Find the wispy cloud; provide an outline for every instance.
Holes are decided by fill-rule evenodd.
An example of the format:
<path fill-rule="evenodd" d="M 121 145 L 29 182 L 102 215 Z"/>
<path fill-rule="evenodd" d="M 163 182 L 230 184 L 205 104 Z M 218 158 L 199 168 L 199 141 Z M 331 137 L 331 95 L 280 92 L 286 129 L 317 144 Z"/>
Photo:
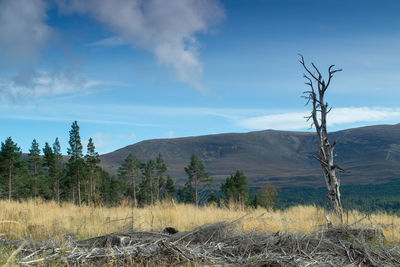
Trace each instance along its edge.
<path fill-rule="evenodd" d="M 86 90 L 102 84 L 102 82 L 94 80 L 88 80 L 85 78 L 74 73 L 68 72 L 49 72 L 42 71 L 30 73 L 31 74 L 21 73 L 12 79 L 8 79 L 6 78 L 0 79 L 0 90 L 2 102 L 7 102 L 10 100 L 16 102 L 26 99 L 30 99 L 33 97 L 56 95 L 64 95 Z"/>
<path fill-rule="evenodd" d="M 382 123 L 396 121 L 400 121 L 400 108 L 367 107 L 349 107 L 345 108 L 335 108 L 329 113 L 327 122 L 329 126 L 337 126 L 355 123 Z M 244 119 L 239 121 L 238 125 L 244 128 L 254 130 L 268 129 L 285 130 L 299 130 L 308 129 L 312 122 L 306 122 L 305 116 L 310 112 L 306 111 L 300 111 L 298 112 L 292 112 L 262 116 L 257 116 Z"/>
<path fill-rule="evenodd" d="M 188 0 L 184 1 L 178 0 L 165 1 L 161 0 L 150 0 L 146 1 L 136 0 L 89 0 L 85 1 L 75 0 L 58 0 L 59 8 L 66 13 L 75 13 L 88 14 L 113 31 L 116 36 L 97 42 L 97 45 L 119 45 L 125 41 L 133 46 L 148 50 L 154 54 L 160 64 L 173 68 L 178 80 L 191 86 L 200 91 L 206 91 L 207 87 L 203 82 L 203 65 L 198 58 L 199 44 L 195 36 L 196 34 L 205 32 L 224 18 L 224 11 L 218 0 Z"/>
<path fill-rule="evenodd" d="M 90 43 L 86 46 L 115 46 L 128 45 L 129 43 L 120 37 L 118 36 L 114 36 L 112 37 L 106 38 L 102 40 L 97 41 L 92 43 Z"/>

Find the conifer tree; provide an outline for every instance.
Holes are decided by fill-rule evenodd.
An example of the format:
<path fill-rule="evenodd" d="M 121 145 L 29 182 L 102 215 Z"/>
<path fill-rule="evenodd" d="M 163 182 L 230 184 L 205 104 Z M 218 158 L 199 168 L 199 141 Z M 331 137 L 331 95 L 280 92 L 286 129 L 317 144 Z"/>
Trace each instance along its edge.
<path fill-rule="evenodd" d="M 145 164 L 142 165 L 143 182 L 142 180 L 141 189 L 142 198 L 146 203 L 150 202 L 151 206 L 152 205 L 154 204 L 154 192 L 155 194 L 154 185 L 154 178 L 155 164 L 154 160 L 149 159 Z"/>
<path fill-rule="evenodd" d="M 54 169 L 55 189 L 55 196 L 57 203 L 60 203 L 60 182 L 62 174 L 63 164 L 62 160 L 61 147 L 58 138 L 56 138 L 54 143 L 53 145 L 54 165 Z"/>
<path fill-rule="evenodd" d="M 91 137 L 89 139 L 87 147 L 87 153 L 85 157 L 86 159 L 86 164 L 88 168 L 89 174 L 89 181 L 90 185 L 89 194 L 89 198 L 88 202 L 89 204 L 94 201 L 94 196 L 95 186 L 94 177 L 96 166 L 100 161 L 99 155 L 95 150 L 95 146 Z"/>
<path fill-rule="evenodd" d="M 137 207 L 137 189 L 136 182 L 137 180 L 140 176 L 140 169 L 142 165 L 142 164 L 137 158 L 137 157 L 132 154 L 130 154 L 125 158 L 124 162 L 119 169 L 119 176 L 124 179 L 131 181 L 132 187 L 134 207 Z"/>
<path fill-rule="evenodd" d="M 39 178 L 40 172 L 39 174 L 39 169 L 41 165 L 41 161 L 39 145 L 36 140 L 37 139 L 33 139 L 31 147 L 28 154 L 31 168 L 31 172 L 33 177 L 33 191 L 34 197 L 36 200 L 38 193 L 38 188 Z"/>
<path fill-rule="evenodd" d="M 225 183 L 221 185 L 221 189 L 224 193 L 227 199 L 232 199 L 237 202 L 239 202 L 242 206 L 247 202 L 248 198 L 249 186 L 248 188 L 247 182 L 247 178 L 244 174 L 244 173 L 238 170 L 237 170 L 235 174 L 236 175 L 231 175 L 227 177 Z"/>
<path fill-rule="evenodd" d="M 54 176 L 54 169 L 55 155 L 54 155 L 52 147 L 46 141 L 43 151 L 44 157 L 43 155 L 44 163 L 45 168 L 46 166 L 47 172 L 47 176 L 49 181 L 49 185 L 51 185 L 52 189 L 52 194 L 53 200 L 55 200 L 56 194 L 56 184 Z"/>
<path fill-rule="evenodd" d="M 186 172 L 188 176 L 188 180 L 186 184 L 186 188 L 190 189 L 190 186 L 194 191 L 194 201 L 197 207 L 199 203 L 198 198 L 198 191 L 201 183 L 205 184 L 205 186 L 209 186 L 212 181 L 212 179 L 207 172 L 205 172 L 203 163 L 197 156 L 193 154 L 191 158 L 191 160 L 190 164 L 186 167 L 185 168 L 185 172 Z"/>
<path fill-rule="evenodd" d="M 4 143 L 2 141 L 1 146 L 0 156 L 2 168 L 6 171 L 8 178 L 8 200 L 11 201 L 12 195 L 12 191 L 13 175 L 15 171 L 14 168 L 15 166 L 19 161 L 21 154 L 22 154 L 20 148 L 16 145 L 18 144 L 14 143 L 11 137 L 8 137 Z"/>
<path fill-rule="evenodd" d="M 70 130 L 69 135 L 70 135 L 69 142 L 70 147 L 66 150 L 70 158 L 68 162 L 68 167 L 70 172 L 76 180 L 72 183 L 76 182 L 76 186 L 78 197 L 78 205 L 81 206 L 81 181 L 83 174 L 83 165 L 84 165 L 81 140 L 79 132 L 79 127 L 77 121 L 74 121 Z M 72 185 L 72 194 L 73 202 L 75 203 L 74 187 Z"/>
<path fill-rule="evenodd" d="M 168 198 L 172 199 L 174 195 L 176 190 L 175 187 L 174 182 L 171 176 L 169 175 L 168 175 L 166 180 L 166 184 L 165 186 L 166 192 L 168 196 Z"/>

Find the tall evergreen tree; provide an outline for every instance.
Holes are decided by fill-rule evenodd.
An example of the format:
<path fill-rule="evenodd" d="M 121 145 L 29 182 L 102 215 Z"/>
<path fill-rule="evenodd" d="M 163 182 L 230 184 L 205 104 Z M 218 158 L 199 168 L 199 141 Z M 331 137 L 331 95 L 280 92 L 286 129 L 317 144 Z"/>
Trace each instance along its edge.
<path fill-rule="evenodd" d="M 191 158 L 191 160 L 190 164 L 186 167 L 185 168 L 185 172 L 186 172 L 188 176 L 188 180 L 186 184 L 187 186 L 191 186 L 194 190 L 194 201 L 197 207 L 199 203 L 198 198 L 198 193 L 199 187 L 202 183 L 206 186 L 210 185 L 212 181 L 212 179 L 207 172 L 205 172 L 203 163 L 197 156 L 193 154 Z"/>
<path fill-rule="evenodd" d="M 165 190 L 166 188 L 166 193 L 169 199 L 172 199 L 175 194 L 176 189 L 175 188 L 174 182 L 171 176 L 169 175 L 168 174 L 166 181 Z"/>
<path fill-rule="evenodd" d="M 95 150 L 95 146 L 91 137 L 89 139 L 87 147 L 87 153 L 85 157 L 86 159 L 86 163 L 89 173 L 89 181 L 90 185 L 89 194 L 89 198 L 88 203 L 93 202 L 94 200 L 95 184 L 94 179 L 96 166 L 100 161 L 99 155 Z"/>
<path fill-rule="evenodd" d="M 63 166 L 61 150 L 61 147 L 58 138 L 56 138 L 54 143 L 53 145 L 54 165 L 54 169 L 55 189 L 55 198 L 58 204 L 59 202 L 60 204 L 60 182 L 62 174 Z"/>
<path fill-rule="evenodd" d="M 68 162 L 68 167 L 71 174 L 75 179 L 74 184 L 76 181 L 76 186 L 78 197 L 78 205 L 81 206 L 81 182 L 83 174 L 83 167 L 84 163 L 82 151 L 82 147 L 81 140 L 79 132 L 79 127 L 77 121 L 74 121 L 70 130 L 69 135 L 70 135 L 69 142 L 70 147 L 66 150 L 70 158 Z M 72 186 L 72 195 L 73 201 L 75 204 L 75 191 Z"/>
<path fill-rule="evenodd" d="M 154 180 L 155 164 L 154 160 L 149 159 L 146 163 L 142 165 L 142 177 L 141 192 L 141 196 L 142 200 L 146 203 L 150 203 L 152 206 L 154 203 L 154 196 L 155 192 L 154 187 Z"/>
<path fill-rule="evenodd" d="M 54 170 L 55 156 L 52 147 L 46 141 L 43 151 L 44 157 L 43 155 L 44 163 L 45 168 L 46 167 L 48 180 L 48 184 L 51 185 L 51 188 L 53 200 L 56 200 L 56 183 L 54 175 Z"/>
<path fill-rule="evenodd" d="M 125 158 L 124 162 L 119 169 L 119 174 L 120 178 L 122 178 L 131 182 L 132 186 L 133 200 L 133 204 L 135 208 L 137 205 L 137 186 L 136 184 L 137 180 L 140 176 L 140 169 L 142 165 L 142 164 L 137 158 L 137 157 L 132 154 L 130 154 Z"/>
<path fill-rule="evenodd" d="M 21 154 L 22 154 L 20 148 L 16 145 L 18 144 L 14 143 L 11 137 L 8 137 L 4 143 L 2 141 L 1 146 L 0 156 L 2 168 L 6 171 L 8 178 L 8 200 L 10 201 L 12 197 L 12 191 L 13 175 L 15 171 L 14 168 L 15 166 L 19 161 Z"/>
<path fill-rule="evenodd" d="M 242 171 L 237 170 L 235 174 L 236 175 L 231 175 L 227 177 L 225 183 L 221 185 L 221 189 L 225 195 L 227 199 L 232 199 L 237 202 L 239 202 L 242 206 L 247 202 L 248 198 L 249 186 L 248 188 L 247 182 L 247 178 Z"/>
<path fill-rule="evenodd" d="M 37 139 L 33 139 L 30 150 L 29 151 L 29 155 L 28 153 L 31 169 L 31 171 L 33 179 L 33 191 L 34 197 L 35 199 L 38 195 L 38 187 L 40 172 L 39 170 L 41 165 L 41 159 L 39 145 L 36 140 Z"/>
<path fill-rule="evenodd" d="M 159 200 L 160 198 L 160 193 L 162 190 L 165 184 L 164 174 L 166 173 L 167 169 L 166 165 L 163 158 L 161 154 L 159 154 L 155 162 L 156 175 L 155 179 L 156 199 Z"/>

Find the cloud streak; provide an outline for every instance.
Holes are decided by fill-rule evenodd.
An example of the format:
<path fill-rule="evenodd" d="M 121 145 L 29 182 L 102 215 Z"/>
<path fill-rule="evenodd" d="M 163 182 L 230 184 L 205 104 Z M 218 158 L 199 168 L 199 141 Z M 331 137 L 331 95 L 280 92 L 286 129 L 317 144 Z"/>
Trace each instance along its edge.
<path fill-rule="evenodd" d="M 24 99 L 53 95 L 66 95 L 75 93 L 79 91 L 86 90 L 102 84 L 102 82 L 94 80 L 88 80 L 85 78 L 74 73 L 61 71 L 62 72 L 48 72 L 42 71 L 38 72 L 34 71 L 29 74 L 22 72 L 12 79 L 0 79 L 0 98 L 2 102 L 7 102 L 11 100 L 13 102 L 19 102 Z"/>
<path fill-rule="evenodd" d="M 329 127 L 338 126 L 354 123 L 382 123 L 396 121 L 400 121 L 400 108 L 367 107 L 348 107 L 344 108 L 335 108 L 329 113 L 327 122 Z M 241 127 L 252 130 L 272 129 L 279 130 L 300 130 L 309 129 L 310 125 L 310 122 L 306 122 L 305 116 L 308 115 L 308 111 L 302 111 L 298 112 L 292 112 L 262 116 L 251 117 L 239 121 L 238 124 Z"/>
<path fill-rule="evenodd" d="M 66 13 L 73 13 L 88 14 L 111 30 L 116 36 L 94 43 L 98 45 L 120 45 L 125 43 L 148 50 L 154 54 L 159 64 L 172 68 L 178 80 L 202 92 L 207 91 L 207 87 L 203 84 L 203 65 L 198 58 L 199 44 L 195 34 L 206 32 L 224 18 L 224 11 L 218 0 L 188 0 L 184 1 L 178 0 L 150 0 L 146 1 L 136 0 L 89 0 L 85 1 L 75 0 L 57 0 L 58 4 L 61 10 Z"/>

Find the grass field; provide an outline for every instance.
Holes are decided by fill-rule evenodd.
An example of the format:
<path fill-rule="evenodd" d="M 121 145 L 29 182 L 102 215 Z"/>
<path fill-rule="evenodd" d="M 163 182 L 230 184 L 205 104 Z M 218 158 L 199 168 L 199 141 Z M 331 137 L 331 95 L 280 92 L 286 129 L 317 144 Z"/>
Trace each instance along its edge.
<path fill-rule="evenodd" d="M 132 227 L 132 209 L 128 202 L 116 207 L 91 207 L 85 206 L 79 207 L 70 203 L 64 203 L 60 206 L 53 202 L 36 201 L 32 200 L 19 202 L 15 201 L 9 202 L 1 199 L 0 204 L 0 236 L 10 238 L 45 239 L 49 237 L 60 237 L 73 234 L 80 239 L 96 236 L 125 229 Z M 151 230 L 158 231 L 167 226 L 175 227 L 181 231 L 190 230 L 198 226 L 223 221 L 229 222 L 242 218 L 239 225 L 244 232 L 256 231 L 263 232 L 271 232 L 282 231 L 305 233 L 310 233 L 326 227 L 325 215 L 328 215 L 333 224 L 337 224 L 338 220 L 326 210 L 312 206 L 298 206 L 282 211 L 268 211 L 262 208 L 254 209 L 242 209 L 234 205 L 226 208 L 221 208 L 214 206 L 206 206 L 197 208 L 192 205 L 176 204 L 172 202 L 166 202 L 144 208 L 138 208 L 134 210 L 134 229 L 146 231 Z M 368 216 L 357 211 L 349 211 L 345 216 L 345 221 L 351 224 L 357 221 L 357 226 L 364 226 L 381 228 L 387 239 L 395 243 L 400 242 L 400 217 L 383 213 L 375 213 Z"/>
<path fill-rule="evenodd" d="M 328 216 L 334 225 L 338 225 L 338 219 L 326 210 L 313 206 L 297 206 L 286 210 L 268 211 L 262 208 L 255 209 L 243 208 L 232 204 L 227 207 L 208 206 L 196 207 L 192 205 L 176 204 L 172 202 L 165 202 L 143 208 L 134 209 L 134 223 L 132 227 L 132 208 L 128 202 L 123 203 L 117 207 L 91 207 L 85 206 L 79 207 L 70 203 L 63 203 L 61 206 L 54 202 L 45 202 L 40 200 L 12 201 L 0 200 L 0 241 L 7 241 L 0 244 L 0 266 L 13 266 L 19 262 L 16 256 L 19 250 L 28 242 L 56 242 L 62 248 L 67 245 L 70 237 L 81 239 L 95 237 L 114 232 L 135 228 L 136 231 L 161 231 L 168 226 L 176 228 L 180 231 L 189 231 L 199 226 L 208 225 L 223 221 L 228 223 L 235 222 L 236 228 L 240 235 L 252 232 L 269 233 L 290 233 L 307 234 L 326 230 L 326 220 L 324 216 Z M 347 224 L 360 228 L 381 228 L 386 238 L 386 244 L 390 247 L 400 245 L 400 217 L 383 213 L 378 213 L 366 215 L 356 211 L 348 211 L 344 217 Z M 16 240 L 23 243 L 17 246 L 2 245 L 11 240 Z M 105 264 L 112 267 L 114 261 L 109 261 Z M 142 266 L 135 264 L 128 264 L 125 266 Z"/>

